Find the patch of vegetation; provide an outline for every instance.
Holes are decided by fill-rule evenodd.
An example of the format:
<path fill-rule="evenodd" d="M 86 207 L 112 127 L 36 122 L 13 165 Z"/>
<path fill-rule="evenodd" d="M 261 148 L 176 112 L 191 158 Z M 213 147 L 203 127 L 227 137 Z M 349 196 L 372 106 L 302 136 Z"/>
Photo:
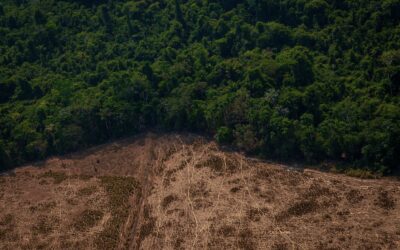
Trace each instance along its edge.
<path fill-rule="evenodd" d="M 44 179 L 39 181 L 39 185 L 48 185 L 49 183 L 45 180 Z"/>
<path fill-rule="evenodd" d="M 323 186 L 319 184 L 314 182 L 315 183 L 312 183 L 310 187 L 302 196 L 305 199 L 309 199 L 313 200 L 318 198 L 322 196 L 328 196 L 326 197 L 333 196 L 337 196 L 337 194 L 329 189 L 329 188 Z"/>
<path fill-rule="evenodd" d="M 52 178 L 54 184 L 59 184 L 61 183 L 69 177 L 63 172 L 54 172 L 50 170 L 43 174 L 38 177 L 41 178 Z"/>
<path fill-rule="evenodd" d="M 189 192 L 190 196 L 194 198 L 199 197 L 208 197 L 208 196 L 210 192 L 208 188 L 207 183 L 204 181 L 199 181 L 199 182 L 191 184 L 189 187 Z"/>
<path fill-rule="evenodd" d="M 0 220 L 0 242 L 5 241 L 9 241 L 13 242 L 17 240 L 18 238 L 18 236 L 15 231 L 15 219 L 14 215 L 10 214 L 6 214 L 2 216 Z"/>
<path fill-rule="evenodd" d="M 71 178 L 75 179 L 84 180 L 82 181 L 87 181 L 91 179 L 92 178 L 94 177 L 91 175 L 74 175 L 72 176 L 71 177 Z"/>
<path fill-rule="evenodd" d="M 40 234 L 42 235 L 46 235 L 50 233 L 54 230 L 55 224 L 57 223 L 58 219 L 59 218 L 47 216 L 40 215 L 42 216 L 39 216 L 38 221 L 32 228 L 32 231 L 34 235 Z"/>
<path fill-rule="evenodd" d="M 0 221 L 0 226 L 7 226 L 11 225 L 14 220 L 14 216 L 11 214 L 7 214 L 5 215 L 4 215 Z"/>
<path fill-rule="evenodd" d="M 286 250 L 290 249 L 287 243 L 276 243 L 272 246 L 272 250 Z"/>
<path fill-rule="evenodd" d="M 236 228 L 233 226 L 228 225 L 224 225 L 220 227 L 218 231 L 218 234 L 223 236 L 224 237 L 234 237 L 236 234 Z"/>
<path fill-rule="evenodd" d="M 66 200 L 67 204 L 72 205 L 74 206 L 79 204 L 78 199 L 71 198 L 67 198 Z"/>
<path fill-rule="evenodd" d="M 73 241 L 65 239 L 62 239 L 60 243 L 61 249 L 88 249 L 91 247 L 87 244 L 90 242 L 86 241 Z"/>
<path fill-rule="evenodd" d="M 146 223 L 141 226 L 139 236 L 139 241 L 142 241 L 148 236 L 152 233 L 155 226 L 155 220 L 153 219 L 151 219 L 146 222 Z"/>
<path fill-rule="evenodd" d="M 223 171 L 224 167 L 224 163 L 225 164 L 223 160 L 220 156 L 214 155 L 210 155 L 206 160 L 195 165 L 195 167 L 199 168 L 204 167 L 208 167 L 214 171 L 216 172 L 220 172 Z"/>
<path fill-rule="evenodd" d="M 193 208 L 196 210 L 202 209 L 206 209 L 212 206 L 213 204 L 210 200 L 206 199 L 201 197 L 202 198 L 197 198 L 193 200 Z"/>
<path fill-rule="evenodd" d="M 88 187 L 82 188 L 78 190 L 77 195 L 80 196 L 89 196 L 97 192 L 97 190 L 98 190 L 96 186 L 90 186 Z"/>
<path fill-rule="evenodd" d="M 48 211 L 56 207 L 57 203 L 55 201 L 51 201 L 49 202 L 45 202 L 39 203 L 36 205 L 30 206 L 29 209 L 32 213 L 39 211 L 41 212 L 45 211 L 49 212 Z"/>
<path fill-rule="evenodd" d="M 139 196 L 141 195 L 141 190 L 138 182 L 134 178 L 130 177 L 121 177 L 105 176 L 100 178 L 101 184 L 105 189 L 108 195 L 109 199 L 109 205 L 112 215 L 111 219 L 107 222 L 105 227 L 103 231 L 97 236 L 95 241 L 96 245 L 99 249 L 113 249 L 117 246 L 122 226 L 124 225 L 129 214 L 130 205 L 129 204 L 129 197 L 134 193 Z"/>
<path fill-rule="evenodd" d="M 231 194 L 232 193 L 236 193 L 239 192 L 242 188 L 242 186 L 237 186 L 230 189 Z"/>
<path fill-rule="evenodd" d="M 262 168 L 258 168 L 256 173 L 255 177 L 263 180 L 268 180 L 273 176 L 273 172 L 270 170 Z"/>
<path fill-rule="evenodd" d="M 184 244 L 185 240 L 180 237 L 178 237 L 175 242 L 174 245 L 174 249 L 185 249 L 181 246 Z"/>
<path fill-rule="evenodd" d="M 5 214 L 0 220 L 0 241 L 13 241 L 17 240 L 17 235 L 15 232 L 15 219 L 14 215 L 10 214 Z"/>
<path fill-rule="evenodd" d="M 378 197 L 376 201 L 375 200 L 375 205 L 387 210 L 391 210 L 395 208 L 396 204 L 396 202 L 394 198 L 392 197 L 388 191 L 380 191 L 378 195 Z"/>
<path fill-rule="evenodd" d="M 98 210 L 84 210 L 79 216 L 75 218 L 73 225 L 72 224 L 73 228 L 81 232 L 89 229 L 95 226 L 103 217 L 103 212 Z"/>
<path fill-rule="evenodd" d="M 268 209 L 266 208 L 251 208 L 246 211 L 247 216 L 249 219 L 250 220 L 254 222 L 259 221 L 263 215 L 268 212 Z"/>
<path fill-rule="evenodd" d="M 400 225 L 397 225 L 396 230 L 395 234 L 396 232 L 396 235 L 400 236 Z"/>
<path fill-rule="evenodd" d="M 167 209 L 169 205 L 175 201 L 179 200 L 177 199 L 179 198 L 175 195 L 171 194 L 172 195 L 169 195 L 165 197 L 164 198 L 161 204 L 162 207 L 165 211 L 166 207 Z"/>
<path fill-rule="evenodd" d="M 140 249 L 140 246 L 141 242 L 153 232 L 155 226 L 155 222 L 156 222 L 155 218 L 151 216 L 151 205 L 150 207 L 147 203 L 144 207 L 143 212 L 143 217 L 144 221 L 142 223 L 141 228 L 140 226 L 139 236 L 137 239 L 137 245 Z"/>
<path fill-rule="evenodd" d="M 297 217 L 305 215 L 311 213 L 316 212 L 319 207 L 319 204 L 314 200 L 301 200 L 303 201 L 298 201 L 291 205 L 289 207 L 287 210 L 280 213 L 276 216 L 277 221 L 282 221 L 290 218 L 291 217 Z"/>
<path fill-rule="evenodd" d="M 118 208 L 122 205 L 126 203 L 128 198 L 136 191 L 141 191 L 137 189 L 139 188 L 139 183 L 132 177 L 123 177 L 109 176 L 100 177 L 101 184 L 105 189 L 109 196 L 110 200 L 110 205 L 113 210 Z"/>
<path fill-rule="evenodd" d="M 6 229 L 0 229 L 0 240 L 5 240 L 7 236 L 8 232 Z"/>
<path fill-rule="evenodd" d="M 352 204 L 356 204 L 360 202 L 364 199 L 364 197 L 359 190 L 352 189 L 346 193 L 346 198 L 348 202 Z"/>
<path fill-rule="evenodd" d="M 345 210 L 339 211 L 336 213 L 340 218 L 345 219 L 350 215 L 350 211 L 346 209 Z"/>
<path fill-rule="evenodd" d="M 376 173 L 378 172 L 373 172 L 369 170 L 365 169 L 360 169 L 350 168 L 352 169 L 348 169 L 344 170 L 344 173 L 349 176 L 364 179 L 376 179 L 382 177 L 382 174 Z"/>
<path fill-rule="evenodd" d="M 291 216 L 301 216 L 310 213 L 315 212 L 319 206 L 318 207 L 318 203 L 312 200 L 308 201 L 301 201 L 296 203 L 289 207 L 288 211 L 287 209 L 287 214 Z"/>
<path fill-rule="evenodd" d="M 253 232 L 248 228 L 243 228 L 239 233 L 238 243 L 238 247 L 241 249 L 251 250 L 256 249 L 256 242 L 255 244 L 254 239 Z"/>

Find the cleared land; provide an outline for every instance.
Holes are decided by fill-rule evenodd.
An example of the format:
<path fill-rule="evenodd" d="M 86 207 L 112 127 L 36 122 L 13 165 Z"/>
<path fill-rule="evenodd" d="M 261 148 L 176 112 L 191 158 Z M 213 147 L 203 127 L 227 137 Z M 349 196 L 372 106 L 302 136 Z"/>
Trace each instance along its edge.
<path fill-rule="evenodd" d="M 0 177 L 0 249 L 121 249 L 125 248 L 134 249 L 400 249 L 400 183 L 392 179 L 364 180 L 310 170 L 294 170 L 282 165 L 264 162 L 246 157 L 239 153 L 222 151 L 214 142 L 192 135 L 161 135 L 150 134 L 101 146 L 69 156 L 53 158 L 36 164 L 19 168 L 12 173 Z"/>

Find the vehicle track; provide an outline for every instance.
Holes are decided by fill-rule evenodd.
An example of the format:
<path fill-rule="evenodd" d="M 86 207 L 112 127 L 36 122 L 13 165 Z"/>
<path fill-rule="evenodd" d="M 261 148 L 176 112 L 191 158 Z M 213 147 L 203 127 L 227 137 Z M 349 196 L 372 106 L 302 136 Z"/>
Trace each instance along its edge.
<path fill-rule="evenodd" d="M 146 164 L 143 167 L 143 173 L 140 179 L 143 180 L 141 184 L 142 189 L 138 204 L 137 218 L 134 221 L 132 226 L 131 233 L 129 238 L 132 240 L 128 243 L 129 249 L 140 249 L 141 240 L 140 237 L 140 227 L 138 227 L 142 224 L 144 217 L 144 210 L 146 203 L 147 198 L 150 194 L 152 183 L 152 178 L 154 170 L 154 164 L 153 167 L 151 163 L 156 156 L 154 145 L 151 139 L 148 143 L 146 138 L 146 145 L 150 144 L 149 145 L 149 152 L 146 156 L 147 159 L 145 160 Z"/>

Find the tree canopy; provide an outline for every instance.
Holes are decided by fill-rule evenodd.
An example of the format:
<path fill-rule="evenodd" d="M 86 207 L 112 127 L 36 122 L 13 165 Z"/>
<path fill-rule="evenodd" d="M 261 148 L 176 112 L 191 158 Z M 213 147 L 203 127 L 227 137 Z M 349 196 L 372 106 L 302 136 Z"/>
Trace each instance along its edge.
<path fill-rule="evenodd" d="M 140 0 L 83 1 L 79 0 L 3 0 L 0 4 L 0 169 L 5 169 L 54 154 L 61 154 L 156 127 L 167 130 L 200 132 L 214 135 L 219 142 L 233 145 L 243 150 L 268 158 L 305 160 L 311 162 L 326 160 L 340 161 L 362 168 L 388 173 L 400 168 L 400 0 L 311 0 L 228 0 Z"/>

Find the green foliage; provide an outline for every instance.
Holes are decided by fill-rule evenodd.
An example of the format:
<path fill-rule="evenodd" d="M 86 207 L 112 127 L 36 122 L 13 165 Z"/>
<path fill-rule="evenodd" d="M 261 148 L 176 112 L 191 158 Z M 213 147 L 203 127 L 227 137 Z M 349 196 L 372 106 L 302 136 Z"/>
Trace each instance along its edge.
<path fill-rule="evenodd" d="M 234 145 L 239 148 L 266 157 L 284 159 L 303 159 L 313 163 L 322 160 L 342 161 L 358 169 L 375 172 L 393 172 L 398 170 L 400 153 L 400 55 L 399 0 L 350 1 L 298 0 L 217 1 L 175 0 L 154 1 L 144 0 L 87 1 L 77 0 L 17 1 L 5 0 L 0 3 L 0 170 L 49 156 L 68 152 L 155 127 L 171 130 L 182 130 L 214 134 L 217 141 Z"/>
<path fill-rule="evenodd" d="M 261 48 L 281 48 L 285 45 L 290 45 L 292 42 L 292 35 L 291 31 L 289 27 L 283 24 L 275 22 L 270 22 L 266 23 L 257 23 L 256 27 L 257 27 L 259 33 L 260 33 L 258 41 L 258 46 Z"/>
<path fill-rule="evenodd" d="M 227 143 L 231 143 L 233 139 L 233 137 L 231 129 L 227 127 L 220 127 L 217 131 L 215 137 L 218 142 L 223 144 Z"/>
<path fill-rule="evenodd" d="M 3 166 L 4 169 L 9 167 L 11 164 L 10 165 L 11 160 L 10 160 L 8 155 L 6 151 L 5 150 L 6 148 L 3 142 L 1 140 L 0 143 L 0 166 Z"/>

